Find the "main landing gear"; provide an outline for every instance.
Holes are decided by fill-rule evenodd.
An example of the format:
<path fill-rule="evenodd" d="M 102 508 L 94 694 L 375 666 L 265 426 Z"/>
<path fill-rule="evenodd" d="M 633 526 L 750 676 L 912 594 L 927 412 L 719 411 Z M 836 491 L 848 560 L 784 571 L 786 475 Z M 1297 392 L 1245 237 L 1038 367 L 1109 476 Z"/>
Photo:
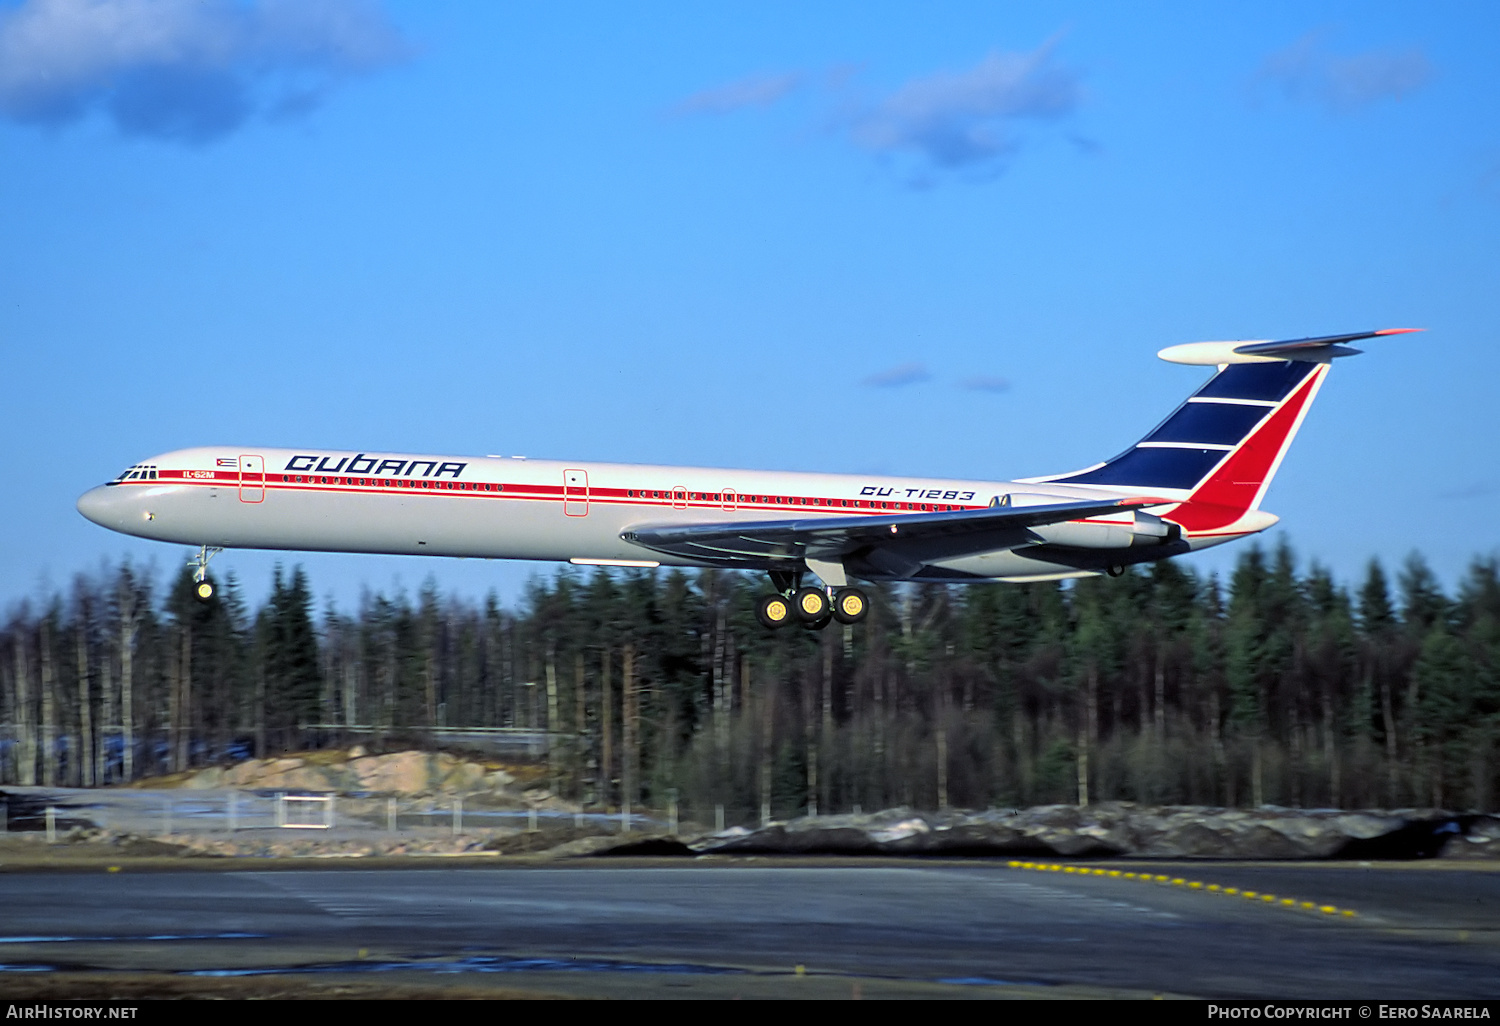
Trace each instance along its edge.
<path fill-rule="evenodd" d="M 869 602 L 867 595 L 860 589 L 852 587 L 823 588 L 801 585 L 801 574 L 773 570 L 771 578 L 779 593 L 763 597 L 757 604 L 757 615 L 763 626 L 773 629 L 788 625 L 795 620 L 809 630 L 821 630 L 834 620 L 844 624 L 855 624 L 864 620 L 868 614 Z"/>
<path fill-rule="evenodd" d="M 212 599 L 215 589 L 212 581 L 208 580 L 207 573 L 208 564 L 213 557 L 224 550 L 220 547 L 205 546 L 200 547 L 198 554 L 189 561 L 189 565 L 193 567 L 194 595 L 201 602 L 206 603 Z"/>

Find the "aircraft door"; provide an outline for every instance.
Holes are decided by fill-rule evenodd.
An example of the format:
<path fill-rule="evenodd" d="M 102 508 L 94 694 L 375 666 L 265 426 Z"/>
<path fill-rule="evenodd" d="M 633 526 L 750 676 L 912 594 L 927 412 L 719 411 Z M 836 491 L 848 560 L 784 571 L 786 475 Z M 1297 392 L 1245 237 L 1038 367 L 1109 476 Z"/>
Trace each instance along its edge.
<path fill-rule="evenodd" d="M 722 502 L 722 508 L 726 510 L 733 510 L 737 508 L 737 493 L 731 489 L 726 489 L 721 492 Z"/>
<path fill-rule="evenodd" d="M 687 496 L 687 489 L 683 486 L 677 486 L 672 489 L 672 500 L 674 508 L 681 509 L 686 509 L 688 501 Z"/>
<path fill-rule="evenodd" d="M 586 471 L 581 469 L 566 469 L 564 473 L 563 493 L 564 497 L 564 512 L 566 516 L 582 517 L 588 514 L 589 495 L 588 476 Z"/>
<path fill-rule="evenodd" d="M 240 455 L 239 460 L 239 498 L 241 502 L 252 503 L 261 503 L 265 498 L 265 479 L 264 458 L 259 455 Z"/>

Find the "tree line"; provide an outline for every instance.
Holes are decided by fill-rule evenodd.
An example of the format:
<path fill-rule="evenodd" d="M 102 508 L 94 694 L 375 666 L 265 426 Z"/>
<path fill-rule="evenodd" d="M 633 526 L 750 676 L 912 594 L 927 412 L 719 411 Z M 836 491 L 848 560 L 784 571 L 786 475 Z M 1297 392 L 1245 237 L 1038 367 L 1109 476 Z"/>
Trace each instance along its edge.
<path fill-rule="evenodd" d="M 593 807 L 664 807 L 670 800 L 703 819 L 722 807 L 729 821 L 896 806 L 986 808 L 1123 799 L 1156 804 L 1321 807 L 1439 806 L 1493 811 L 1500 768 L 1500 570 L 1494 557 L 1476 559 L 1451 595 L 1416 554 L 1391 579 L 1376 561 L 1352 591 L 1315 564 L 1304 570 L 1287 546 L 1245 549 L 1226 583 L 1172 560 L 1110 578 L 1014 585 L 874 585 L 870 618 L 856 628 L 764 630 L 753 614 L 760 576 L 716 571 L 566 569 L 532 582 L 514 610 L 444 594 L 430 581 L 416 596 L 366 593 L 353 613 L 317 609 L 303 570 L 276 571 L 269 600 L 252 609 L 232 575 L 201 603 L 186 569 L 164 588 L 126 563 L 13 607 L 0 630 L 0 781 L 20 785 L 103 786 L 248 757 L 343 745 L 434 745 L 442 728 L 505 727 L 546 733 L 544 779 L 557 796 Z"/>

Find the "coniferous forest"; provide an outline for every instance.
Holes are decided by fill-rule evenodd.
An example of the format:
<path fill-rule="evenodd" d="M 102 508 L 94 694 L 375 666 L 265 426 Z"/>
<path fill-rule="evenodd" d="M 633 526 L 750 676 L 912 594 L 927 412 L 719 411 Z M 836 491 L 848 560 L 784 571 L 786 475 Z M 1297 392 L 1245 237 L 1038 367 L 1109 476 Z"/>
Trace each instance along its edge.
<path fill-rule="evenodd" d="M 663 808 L 670 795 L 691 816 L 723 805 L 730 822 L 895 806 L 980 808 L 1125 799 L 1156 804 L 1362 808 L 1424 805 L 1493 812 L 1500 778 L 1500 570 L 1494 557 L 1476 560 L 1450 595 L 1416 554 L 1391 573 L 1373 561 L 1360 582 L 1340 582 L 1283 548 L 1245 550 L 1227 582 L 1169 560 L 1116 577 L 1030 585 L 873 586 L 870 619 L 854 628 L 764 630 L 753 615 L 762 577 L 711 571 L 563 571 L 533 582 L 514 610 L 446 596 L 432 583 L 415 596 L 366 594 L 354 613 L 317 608 L 301 568 L 277 572 L 269 601 L 252 609 L 231 576 L 202 604 L 185 569 L 165 590 L 127 564 L 12 608 L 0 628 L 0 780 L 17 785 L 106 786 L 231 760 L 337 746 L 437 745 L 441 728 L 506 727 L 546 732 L 543 778 L 558 797 L 593 807 Z"/>

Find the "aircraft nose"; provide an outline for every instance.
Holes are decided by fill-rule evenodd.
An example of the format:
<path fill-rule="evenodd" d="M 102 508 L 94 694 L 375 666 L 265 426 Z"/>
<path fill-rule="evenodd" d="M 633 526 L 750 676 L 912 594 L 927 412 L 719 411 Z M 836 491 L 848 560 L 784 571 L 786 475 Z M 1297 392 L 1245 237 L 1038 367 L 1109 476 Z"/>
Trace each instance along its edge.
<path fill-rule="evenodd" d="M 84 517 L 101 526 L 118 530 L 125 513 L 123 497 L 119 493 L 120 489 L 104 486 L 98 486 L 84 493 L 77 501 L 77 509 Z"/>

